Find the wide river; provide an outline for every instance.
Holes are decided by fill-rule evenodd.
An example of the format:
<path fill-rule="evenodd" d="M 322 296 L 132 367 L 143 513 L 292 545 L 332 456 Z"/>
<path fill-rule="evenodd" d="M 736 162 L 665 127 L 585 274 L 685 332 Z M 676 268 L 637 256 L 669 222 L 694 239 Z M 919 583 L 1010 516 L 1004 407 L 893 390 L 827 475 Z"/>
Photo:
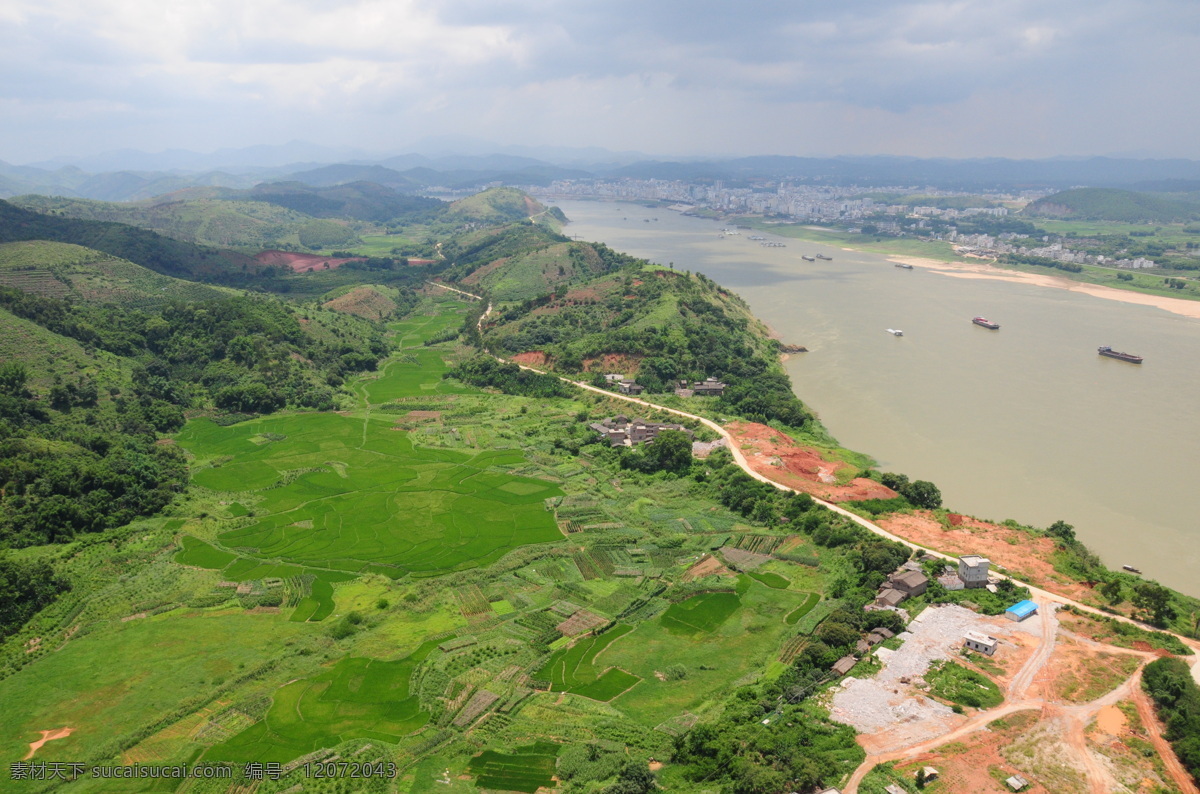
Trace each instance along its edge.
<path fill-rule="evenodd" d="M 1131 564 L 1163 583 L 1200 597 L 1200 322 L 1155 308 L 1121 303 L 1050 287 L 947 276 L 926 269 L 900 270 L 883 256 L 765 235 L 788 246 L 771 249 L 747 238 L 752 232 L 720 238 L 725 224 L 634 204 L 556 200 L 571 221 L 565 233 L 681 269 L 698 271 L 737 291 L 786 342 L 806 345 L 811 352 L 792 356 L 786 365 L 797 392 L 843 445 L 872 455 L 883 468 L 937 483 L 948 506 L 988 520 L 1012 519 L 1042 528 L 1061 518 L 1076 527 L 1077 535 L 1112 567 Z M 1097 356 L 1096 347 L 1105 344 L 1146 357 L 1141 366 Z M 969 322 L 979 314 L 1003 325 L 991 332 Z M 804 262 L 801 254 L 831 256 L 833 261 Z M 903 329 L 903 338 L 886 333 L 888 328 Z"/>

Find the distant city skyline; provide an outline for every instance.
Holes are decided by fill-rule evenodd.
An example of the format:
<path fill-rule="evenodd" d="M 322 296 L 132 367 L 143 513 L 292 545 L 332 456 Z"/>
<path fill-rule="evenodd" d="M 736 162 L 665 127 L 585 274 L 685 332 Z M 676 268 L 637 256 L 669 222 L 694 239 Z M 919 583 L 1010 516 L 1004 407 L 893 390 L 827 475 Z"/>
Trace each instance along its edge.
<path fill-rule="evenodd" d="M 6 45 L 0 52 L 0 160 L 18 164 L 119 150 L 215 150 L 307 140 L 323 146 L 384 154 L 411 151 L 419 141 L 447 137 L 486 138 L 498 145 L 569 146 L 638 151 L 652 156 L 843 155 L 1034 158 L 1101 155 L 1200 158 L 1196 74 L 1200 69 L 1200 5 L 1179 0 L 1062 0 L 1058 3 L 913 0 L 726 4 L 692 2 L 575 4 L 559 0 L 505 2 L 388 0 L 215 0 L 202 4 L 163 4 L 140 0 L 6 0 L 0 7 Z"/>

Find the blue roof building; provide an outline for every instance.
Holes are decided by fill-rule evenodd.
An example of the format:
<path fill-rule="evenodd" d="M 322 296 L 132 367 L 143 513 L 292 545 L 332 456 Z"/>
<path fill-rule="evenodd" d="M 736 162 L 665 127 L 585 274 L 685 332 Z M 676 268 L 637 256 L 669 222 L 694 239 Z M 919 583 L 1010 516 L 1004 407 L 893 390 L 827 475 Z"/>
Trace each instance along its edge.
<path fill-rule="evenodd" d="M 1011 620 L 1019 622 L 1032 615 L 1038 611 L 1038 605 L 1034 602 L 1030 600 L 1023 600 L 1008 608 L 1004 615 Z"/>

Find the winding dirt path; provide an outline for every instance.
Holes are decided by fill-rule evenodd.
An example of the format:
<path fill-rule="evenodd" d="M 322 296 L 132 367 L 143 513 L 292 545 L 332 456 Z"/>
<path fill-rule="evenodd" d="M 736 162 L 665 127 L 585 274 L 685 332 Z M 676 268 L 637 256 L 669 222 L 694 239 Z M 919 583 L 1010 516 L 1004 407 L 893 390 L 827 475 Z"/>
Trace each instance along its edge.
<path fill-rule="evenodd" d="M 22 760 L 27 760 L 33 758 L 36 752 L 47 742 L 65 738 L 71 735 L 75 729 L 70 727 L 65 727 L 58 729 L 40 731 L 41 738 L 29 744 L 30 749 L 27 754 Z"/>

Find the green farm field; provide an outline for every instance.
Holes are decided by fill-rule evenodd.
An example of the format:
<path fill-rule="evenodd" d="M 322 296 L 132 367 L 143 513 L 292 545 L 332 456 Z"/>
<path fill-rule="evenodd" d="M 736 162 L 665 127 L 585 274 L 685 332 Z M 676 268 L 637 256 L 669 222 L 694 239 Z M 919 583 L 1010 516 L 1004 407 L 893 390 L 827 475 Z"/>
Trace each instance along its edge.
<path fill-rule="evenodd" d="M 354 573 L 374 572 L 397 578 L 405 574 L 432 575 L 486 565 L 518 546 L 561 539 L 553 517 L 542 502 L 563 492 L 548 482 L 509 475 L 493 467 L 520 463 L 522 455 L 510 451 L 466 452 L 420 449 L 384 420 L 364 420 L 327 413 L 272 417 L 222 428 L 204 419 L 190 423 L 179 435 L 178 443 L 196 456 L 199 463 L 229 460 L 222 465 L 194 470 L 193 483 L 220 492 L 256 492 L 256 513 L 266 516 L 252 525 L 222 533 L 217 542 L 244 557 L 232 563 L 226 575 L 234 579 L 295 575 L 300 571 L 253 572 L 242 565 L 289 565 Z"/>
<path fill-rule="evenodd" d="M 456 381 L 443 379 L 443 374 L 450 368 L 443 359 L 444 351 L 432 348 L 419 348 L 401 353 L 399 357 L 382 366 L 377 378 L 361 380 L 361 388 L 370 404 L 377 405 L 404 397 L 452 394 L 479 393 L 479 390 Z"/>
<path fill-rule="evenodd" d="M 361 658 L 345 657 L 330 669 L 311 677 L 291 682 L 277 691 L 265 719 L 207 751 L 204 759 L 213 762 L 286 762 L 323 747 L 330 747 L 353 738 L 375 739 L 393 744 L 425 725 L 429 717 L 409 690 L 410 679 L 417 666 L 435 646 L 428 642 L 410 656 L 395 662 Z"/>
<path fill-rule="evenodd" d="M 556 757 L 560 748 L 553 743 L 539 742 L 531 746 L 515 748 L 513 754 L 489 750 L 471 760 L 468 769 L 477 779 L 478 786 L 483 789 L 526 792 L 532 794 L 542 787 L 552 788 Z"/>
<path fill-rule="evenodd" d="M 642 679 L 641 683 L 613 700 L 612 704 L 636 722 L 650 727 L 678 716 L 685 711 L 699 712 L 715 693 L 728 691 L 736 680 L 766 665 L 785 637 L 795 634 L 796 629 L 786 625 L 784 617 L 806 601 L 807 593 L 773 589 L 755 582 L 739 596 L 727 592 L 706 595 L 727 597 L 715 601 L 705 596 L 697 596 L 673 607 L 704 599 L 691 609 L 682 611 L 685 618 L 714 627 L 707 631 L 678 630 L 670 610 L 657 620 L 640 623 L 628 636 L 612 644 L 603 655 L 604 664 L 617 666 Z M 657 674 L 676 664 L 683 665 L 688 672 L 683 680 L 662 680 Z"/>
<path fill-rule="evenodd" d="M 613 643 L 633 631 L 633 625 L 620 625 L 603 634 L 583 639 L 570 647 L 556 652 L 546 664 L 534 676 L 551 682 L 551 691 L 563 691 L 607 702 L 637 683 L 640 679 L 620 669 L 596 662 L 597 657 Z"/>
<path fill-rule="evenodd" d="M 403 348 L 421 346 L 424 342 L 437 336 L 443 332 L 461 325 L 466 312 L 467 304 L 462 301 L 449 297 L 432 301 L 420 311 L 412 314 L 402 320 L 390 322 L 387 327 L 398 347 Z"/>
<path fill-rule="evenodd" d="M 238 610 L 210 612 L 174 613 L 117 624 L 110 629 L 74 639 L 39 665 L 0 681 L 0 712 L 6 716 L 0 725 L 0 757 L 14 761 L 23 757 L 39 731 L 68 727 L 76 729 L 70 737 L 51 742 L 39 751 L 38 760 L 84 760 L 108 755 L 122 748 L 113 745 L 162 714 L 171 712 L 206 692 L 211 693 L 219 681 L 236 678 L 271 658 L 285 656 L 286 646 L 303 633 L 303 627 L 279 615 L 255 615 Z"/>

